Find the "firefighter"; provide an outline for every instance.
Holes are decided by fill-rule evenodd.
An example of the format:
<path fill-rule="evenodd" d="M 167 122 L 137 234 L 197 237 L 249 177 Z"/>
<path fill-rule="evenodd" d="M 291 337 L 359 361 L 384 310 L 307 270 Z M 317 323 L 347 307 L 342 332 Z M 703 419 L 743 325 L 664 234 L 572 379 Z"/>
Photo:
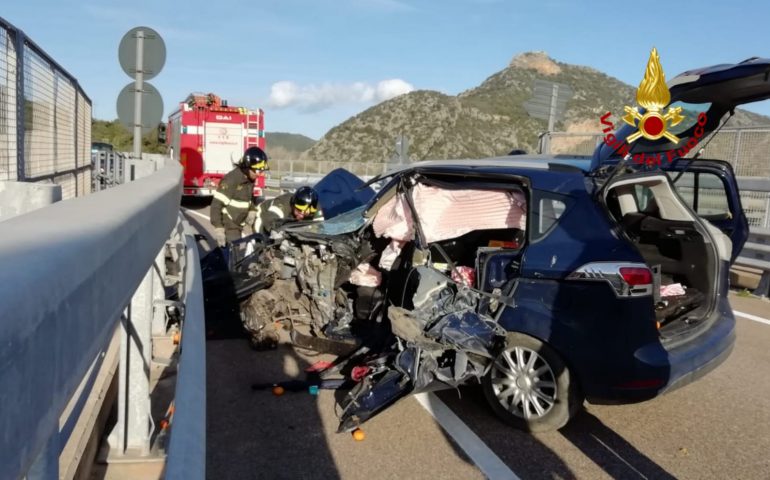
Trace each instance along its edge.
<path fill-rule="evenodd" d="M 246 150 L 235 168 L 224 176 L 217 188 L 210 209 L 210 220 L 214 228 L 214 237 L 218 246 L 223 247 L 229 242 L 242 238 L 245 234 L 249 234 L 256 215 L 252 200 L 254 183 L 260 174 L 267 169 L 267 163 L 268 159 L 266 154 L 260 147 L 251 147 Z"/>
<path fill-rule="evenodd" d="M 269 232 L 286 220 L 313 220 L 320 214 L 318 206 L 318 194 L 312 187 L 304 186 L 298 189 L 293 193 L 286 193 L 272 199 L 260 203 L 257 208 L 257 213 L 253 229 L 254 232 L 269 235 Z"/>

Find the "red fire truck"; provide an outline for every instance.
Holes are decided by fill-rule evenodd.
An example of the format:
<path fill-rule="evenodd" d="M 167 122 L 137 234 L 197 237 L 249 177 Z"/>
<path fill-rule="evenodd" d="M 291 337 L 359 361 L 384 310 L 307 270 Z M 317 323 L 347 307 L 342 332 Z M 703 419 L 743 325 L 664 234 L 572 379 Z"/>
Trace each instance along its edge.
<path fill-rule="evenodd" d="M 227 101 L 212 93 L 204 94 L 192 93 L 179 105 L 179 109 L 169 116 L 167 130 L 173 158 L 182 164 L 184 175 L 183 196 L 212 196 L 223 176 L 232 169 L 240 159 L 245 149 L 255 145 L 265 150 L 264 113 L 261 109 L 251 110 L 241 107 L 228 106 Z M 254 184 L 254 197 L 261 197 L 265 184 L 265 177 L 262 173 Z"/>

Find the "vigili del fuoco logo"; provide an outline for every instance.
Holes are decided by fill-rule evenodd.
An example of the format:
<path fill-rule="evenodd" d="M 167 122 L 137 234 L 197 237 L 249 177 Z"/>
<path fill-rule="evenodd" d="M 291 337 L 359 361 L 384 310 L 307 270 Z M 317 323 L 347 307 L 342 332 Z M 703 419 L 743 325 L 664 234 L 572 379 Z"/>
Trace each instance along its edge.
<path fill-rule="evenodd" d="M 624 157 L 630 150 L 630 144 L 643 137 L 649 140 L 664 138 L 675 144 L 681 140 L 669 130 L 678 125 L 686 118 L 680 106 L 665 108 L 670 103 L 670 94 L 657 50 L 653 48 L 650 54 L 645 73 L 637 91 L 636 97 L 638 105 L 645 109 L 641 114 L 638 107 L 624 106 L 625 114 L 622 121 L 638 130 L 623 140 L 617 139 L 612 132 L 616 127 L 609 120 L 611 112 L 605 113 L 600 120 L 602 125 L 607 126 L 602 131 L 606 134 L 603 141 Z M 633 155 L 633 162 L 638 163 L 662 165 L 663 155 L 669 164 L 674 158 L 683 157 L 697 145 L 704 133 L 704 127 L 707 119 L 705 113 L 700 113 L 697 118 L 697 125 L 692 136 L 682 148 L 669 150 L 663 153 L 646 154 L 642 153 Z"/>

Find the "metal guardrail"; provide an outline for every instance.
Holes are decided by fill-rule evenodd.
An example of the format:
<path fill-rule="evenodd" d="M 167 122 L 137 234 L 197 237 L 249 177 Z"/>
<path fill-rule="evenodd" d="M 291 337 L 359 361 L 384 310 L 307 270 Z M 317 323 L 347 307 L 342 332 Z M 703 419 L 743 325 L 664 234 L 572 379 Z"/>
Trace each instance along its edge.
<path fill-rule="evenodd" d="M 753 268 L 762 271 L 759 283 L 753 292 L 755 295 L 767 297 L 770 293 L 770 229 L 752 228 L 748 239 L 735 263 L 740 266 Z"/>
<path fill-rule="evenodd" d="M 177 220 L 181 185 L 181 167 L 172 165 L 148 177 L 93 195 L 61 202 L 2 222 L 0 241 L 0 363 L 0 463 L 5 477 L 16 478 L 23 476 L 47 478 L 58 469 L 58 456 L 61 446 L 59 419 L 68 402 L 99 352 L 105 347 L 132 296 L 166 241 Z"/>
<path fill-rule="evenodd" d="M 181 352 L 174 404 L 175 411 L 171 426 L 170 440 L 165 471 L 165 479 L 202 480 L 205 476 L 206 440 L 206 368 L 204 312 L 202 292 L 202 276 L 197 246 L 193 238 L 193 230 L 184 222 L 185 237 L 184 288 L 181 300 L 185 305 L 182 333 Z"/>
<path fill-rule="evenodd" d="M 93 166 L 92 179 L 92 192 L 100 191 L 126 182 L 125 168 L 127 156 L 121 152 L 107 151 L 91 151 L 91 161 Z"/>

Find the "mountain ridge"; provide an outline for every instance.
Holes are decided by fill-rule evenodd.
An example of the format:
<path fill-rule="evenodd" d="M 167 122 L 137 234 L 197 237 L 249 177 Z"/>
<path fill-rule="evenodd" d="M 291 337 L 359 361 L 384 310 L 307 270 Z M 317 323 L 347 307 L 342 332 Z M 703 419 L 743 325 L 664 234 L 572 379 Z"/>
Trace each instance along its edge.
<path fill-rule="evenodd" d="M 544 52 L 524 52 L 513 57 L 507 67 L 491 75 L 480 84 L 454 96 L 431 90 L 417 90 L 370 107 L 329 130 L 318 142 L 302 154 L 302 159 L 365 162 L 386 162 L 395 157 L 397 135 L 405 135 L 409 140 L 408 156 L 411 161 L 434 159 L 476 158 L 506 154 L 513 149 L 536 150 L 538 134 L 546 130 L 546 122 L 528 116 L 523 103 L 531 98 L 535 79 L 567 84 L 573 90 L 573 96 L 568 103 L 563 120 L 556 122 L 554 131 L 600 132 L 599 118 L 608 111 L 615 113 L 622 112 L 625 105 L 635 105 L 636 88 L 589 66 L 573 65 L 554 60 Z M 770 118 L 742 110 L 737 110 L 730 126 L 770 124 Z"/>

